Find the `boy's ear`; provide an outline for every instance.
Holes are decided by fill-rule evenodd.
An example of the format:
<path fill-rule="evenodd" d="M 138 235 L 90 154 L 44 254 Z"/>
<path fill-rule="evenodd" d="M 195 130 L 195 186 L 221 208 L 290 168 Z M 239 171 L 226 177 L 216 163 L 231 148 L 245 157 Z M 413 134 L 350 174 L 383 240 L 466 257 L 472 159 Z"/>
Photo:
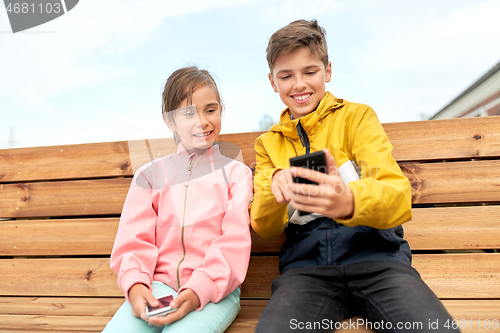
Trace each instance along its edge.
<path fill-rule="evenodd" d="M 269 73 L 268 75 L 269 79 L 274 91 L 277 93 L 278 93 L 278 89 L 275 83 L 273 78 L 272 73 Z"/>
<path fill-rule="evenodd" d="M 326 75 L 325 82 L 330 82 L 332 74 L 332 69 L 331 62 L 328 62 L 328 64 L 326 70 Z"/>

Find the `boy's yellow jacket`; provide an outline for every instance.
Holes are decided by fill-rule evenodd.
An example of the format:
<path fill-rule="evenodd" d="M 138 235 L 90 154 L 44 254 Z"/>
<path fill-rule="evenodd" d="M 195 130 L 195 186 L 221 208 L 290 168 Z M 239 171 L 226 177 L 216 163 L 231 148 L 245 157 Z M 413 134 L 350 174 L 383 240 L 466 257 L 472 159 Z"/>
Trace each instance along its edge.
<path fill-rule="evenodd" d="M 411 219 L 411 188 L 408 180 L 403 174 L 392 156 L 392 147 L 374 111 L 367 105 L 352 103 L 336 98 L 327 91 L 324 97 L 315 111 L 298 119 L 290 120 L 290 109 L 283 110 L 279 124 L 272 127 L 270 131 L 259 136 L 255 142 L 256 158 L 257 162 L 254 181 L 254 200 L 251 207 L 252 228 L 262 237 L 267 239 L 281 234 L 288 220 L 287 205 L 277 203 L 270 189 L 273 174 L 279 170 L 289 168 L 289 158 L 305 154 L 306 149 L 302 144 L 297 131 L 297 125 L 299 121 L 309 137 L 311 153 L 327 148 L 335 159 L 337 167 L 352 159 L 361 169 L 361 179 L 348 184 L 354 196 L 354 213 L 350 219 L 335 219 L 336 222 L 347 226 L 368 226 L 379 229 L 385 229 L 397 226 Z"/>

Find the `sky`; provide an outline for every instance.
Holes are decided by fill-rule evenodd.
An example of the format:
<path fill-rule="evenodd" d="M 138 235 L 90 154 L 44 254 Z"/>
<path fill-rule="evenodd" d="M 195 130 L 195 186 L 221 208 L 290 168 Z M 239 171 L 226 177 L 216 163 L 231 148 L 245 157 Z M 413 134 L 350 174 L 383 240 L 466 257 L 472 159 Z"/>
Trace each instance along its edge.
<path fill-rule="evenodd" d="M 374 109 L 382 123 L 422 120 L 435 114 L 500 61 L 500 0 L 358 0 L 352 1 L 326 0 L 297 1 L 293 0 L 174 0 L 81 0 L 73 9 L 57 19 L 22 32 L 13 33 L 4 7 L 0 7 L 0 148 L 57 145 L 173 137 L 161 117 L 161 95 L 165 81 L 174 70 L 187 65 L 196 65 L 215 74 L 225 106 L 221 133 L 249 132 L 259 130 L 259 121 L 267 115 L 276 120 L 285 107 L 269 83 L 265 51 L 270 36 L 278 29 L 297 19 L 316 19 L 326 31 L 329 55 L 333 70 L 332 80 L 325 87 L 337 97 L 369 105 Z"/>

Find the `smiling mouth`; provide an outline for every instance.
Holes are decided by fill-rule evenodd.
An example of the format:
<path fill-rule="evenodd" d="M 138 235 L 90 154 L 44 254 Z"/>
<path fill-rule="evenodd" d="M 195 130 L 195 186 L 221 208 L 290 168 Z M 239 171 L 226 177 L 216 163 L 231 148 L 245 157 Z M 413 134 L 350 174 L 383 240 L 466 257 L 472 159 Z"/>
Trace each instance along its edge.
<path fill-rule="evenodd" d="M 293 95 L 291 96 L 294 100 L 301 101 L 305 100 L 312 96 L 312 93 L 307 93 L 309 94 L 297 95 Z"/>
<path fill-rule="evenodd" d="M 199 134 L 194 134 L 192 135 L 196 137 L 203 138 L 208 136 L 213 133 L 211 132 L 213 131 L 208 131 L 209 132 L 197 133 Z"/>

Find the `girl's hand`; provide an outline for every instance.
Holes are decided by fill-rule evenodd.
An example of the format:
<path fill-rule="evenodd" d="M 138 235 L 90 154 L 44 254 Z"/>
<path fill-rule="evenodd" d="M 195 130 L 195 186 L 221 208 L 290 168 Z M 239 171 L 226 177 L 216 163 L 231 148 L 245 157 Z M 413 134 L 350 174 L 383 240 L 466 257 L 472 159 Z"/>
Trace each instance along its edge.
<path fill-rule="evenodd" d="M 165 317 L 153 317 L 148 320 L 150 324 L 158 326 L 162 326 L 170 324 L 182 318 L 187 314 L 194 310 L 200 306 L 200 301 L 198 297 L 194 291 L 190 289 L 185 289 L 170 303 L 170 307 L 179 309 L 169 314 Z"/>
<path fill-rule="evenodd" d="M 145 320 L 143 321 L 148 321 L 145 311 L 146 306 L 156 307 L 160 305 L 158 300 L 154 297 L 148 288 L 143 284 L 139 283 L 132 286 L 129 291 L 129 300 L 132 307 L 134 316 L 138 318 Z"/>
<path fill-rule="evenodd" d="M 325 148 L 328 174 L 304 168 L 289 168 L 290 175 L 304 178 L 318 183 L 318 185 L 301 184 L 291 183 L 286 186 L 286 195 L 290 200 L 292 207 L 299 210 L 312 213 L 317 213 L 333 219 L 351 217 L 354 211 L 354 199 L 350 188 L 344 183 L 339 174 L 332 155 Z"/>
<path fill-rule="evenodd" d="M 277 202 L 282 204 L 291 201 L 286 192 L 287 185 L 292 183 L 292 179 L 289 170 L 285 169 L 277 172 L 273 175 L 271 186 L 271 190 L 274 195 Z"/>

